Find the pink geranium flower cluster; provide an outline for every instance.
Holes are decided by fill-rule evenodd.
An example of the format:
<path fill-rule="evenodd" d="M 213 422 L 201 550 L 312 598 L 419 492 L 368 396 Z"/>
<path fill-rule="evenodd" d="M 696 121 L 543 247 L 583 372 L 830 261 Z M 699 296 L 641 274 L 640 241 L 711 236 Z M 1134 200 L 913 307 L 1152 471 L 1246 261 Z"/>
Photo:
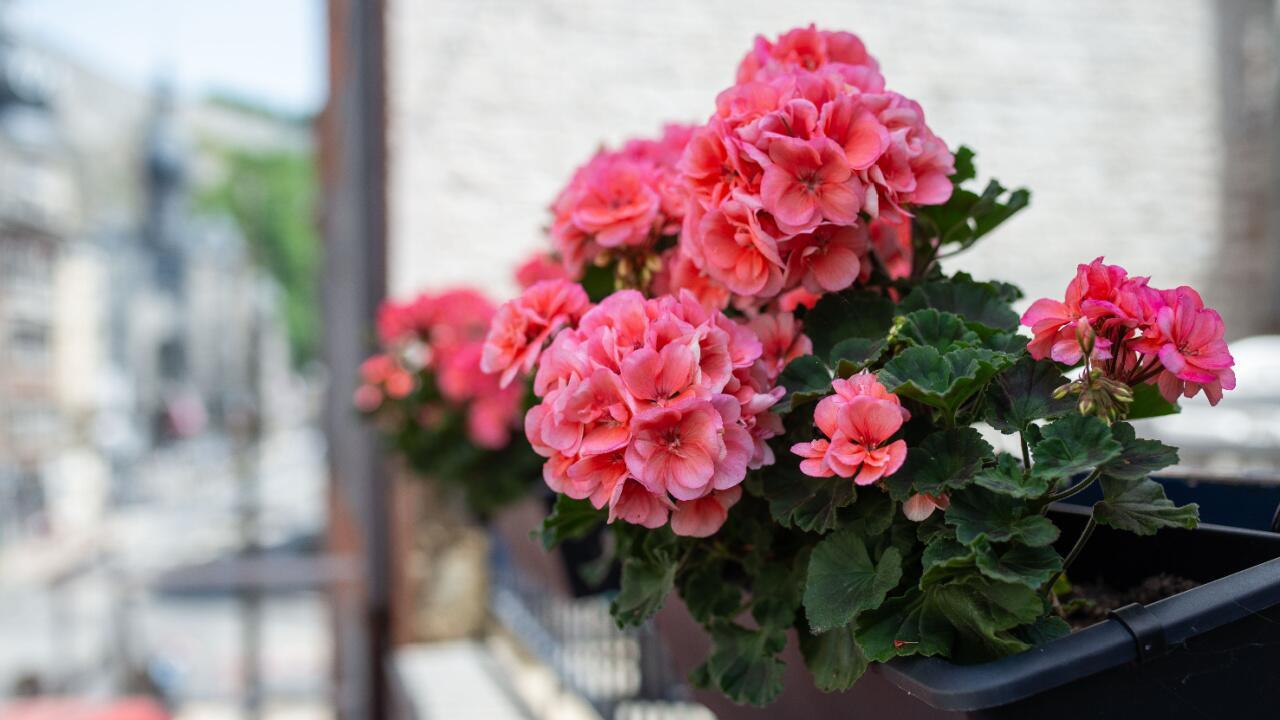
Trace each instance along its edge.
<path fill-rule="evenodd" d="M 1216 405 L 1225 390 L 1235 389 L 1234 362 L 1224 338 L 1224 324 L 1218 312 L 1205 306 L 1198 292 L 1184 285 L 1167 291 L 1150 287 L 1148 277 L 1130 277 L 1122 266 L 1105 265 L 1101 256 L 1090 263 L 1079 265 L 1062 301 L 1046 298 L 1035 301 L 1022 317 L 1022 323 L 1030 327 L 1035 337 L 1028 345 L 1029 354 L 1038 359 L 1047 358 L 1072 366 L 1084 360 L 1110 378 L 1132 386 L 1150 382 L 1156 383 L 1162 395 L 1172 403 L 1180 396 L 1191 397 L 1203 390 L 1210 403 Z"/>
<path fill-rule="evenodd" d="M 519 297 L 502 305 L 494 316 L 485 339 L 480 366 L 485 373 L 500 373 L 500 385 L 506 388 L 518 374 L 527 376 L 531 374 L 546 343 L 563 328 L 577 323 L 590 304 L 586 293 L 580 285 L 563 279 L 536 281 Z"/>
<path fill-rule="evenodd" d="M 904 439 L 888 442 L 911 416 L 896 394 L 889 392 L 870 372 L 864 372 L 847 379 L 835 379 L 832 384 L 833 394 L 823 398 L 814 411 L 815 424 L 825 437 L 794 445 L 791 452 L 804 458 L 800 464 L 801 471 L 813 477 L 840 477 L 853 478 L 856 485 L 870 485 L 896 472 L 906 459 L 907 449 Z"/>
<path fill-rule="evenodd" d="M 576 324 L 561 331 L 542 354 L 533 387 L 542 401 L 525 415 L 525 431 L 535 451 L 547 458 L 543 477 L 553 490 L 609 510 L 609 518 L 653 528 L 669 523 L 676 534 L 702 537 L 714 533 L 725 521 L 729 507 L 737 501 L 747 469 L 773 463 L 774 457 L 765 441 L 782 431 L 779 417 L 768 411 L 785 392 L 776 386 L 778 358 L 767 356 L 758 333 L 703 305 L 690 291 L 647 300 L 637 291 L 618 291 L 585 313 Z M 772 354 L 798 352 L 806 346 L 793 323 L 763 327 Z M 491 344 L 506 336 L 496 325 Z M 491 352 L 506 355 L 500 346 Z"/>
<path fill-rule="evenodd" d="M 362 412 L 373 414 L 383 409 L 388 401 L 404 401 L 425 383 L 434 383 L 434 392 L 424 393 L 422 407 L 398 408 L 415 413 L 414 421 L 432 427 L 447 410 L 465 412 L 468 437 L 477 446 L 493 450 L 507 445 L 517 424 L 521 398 L 519 387 L 501 388 L 498 379 L 483 372 L 480 367 L 485 335 L 496 310 L 493 303 L 473 290 L 463 289 L 421 294 L 407 302 L 385 302 L 378 311 L 377 330 L 384 351 L 365 360 L 361 368 L 361 384 L 355 392 L 354 403 Z"/>
<path fill-rule="evenodd" d="M 653 250 L 662 236 L 673 236 L 678 232 L 685 209 L 685 195 L 675 168 L 692 131 L 690 126 L 672 124 L 665 127 L 662 137 L 656 140 L 634 139 L 618 150 L 603 149 L 575 172 L 570 182 L 552 204 L 553 220 L 550 231 L 553 245 L 570 276 L 579 279 L 587 266 L 603 256 L 624 253 L 642 257 Z"/>
<path fill-rule="evenodd" d="M 909 219 L 911 206 L 943 203 L 951 196 L 955 157 L 926 124 L 919 104 L 887 89 L 875 63 L 855 35 L 819 31 L 812 27 L 790 31 L 773 44 L 761 38 L 739 67 L 737 84 L 720 94 L 713 117 L 693 133 L 679 166 L 691 201 L 684 217 L 680 247 L 709 275 L 739 295 L 767 300 L 788 289 L 802 286 L 814 293 L 840 291 L 869 274 L 868 254 L 873 251 L 871 220 L 899 227 Z M 881 231 L 873 248 L 900 254 L 895 235 Z"/>

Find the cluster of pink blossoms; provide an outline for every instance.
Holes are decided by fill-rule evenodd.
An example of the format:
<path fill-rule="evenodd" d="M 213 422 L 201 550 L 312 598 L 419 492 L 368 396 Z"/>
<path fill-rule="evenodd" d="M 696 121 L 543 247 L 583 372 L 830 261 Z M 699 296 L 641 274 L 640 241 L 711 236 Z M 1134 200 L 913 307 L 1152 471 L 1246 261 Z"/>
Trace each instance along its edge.
<path fill-rule="evenodd" d="M 413 420 L 429 427 L 435 425 L 446 410 L 465 411 L 468 437 L 476 446 L 492 449 L 504 447 L 510 440 L 512 429 L 517 426 L 521 399 L 520 388 L 500 388 L 498 379 L 483 372 L 480 366 L 485 336 L 496 309 L 488 299 L 473 290 L 462 289 L 435 293 L 423 293 L 408 302 L 386 302 L 380 307 L 377 320 L 378 336 L 384 351 L 367 359 L 361 366 L 361 384 L 355 392 L 354 401 L 358 409 L 371 415 L 385 408 L 388 400 L 399 401 L 409 397 L 425 382 L 433 382 L 444 405 L 427 404 L 412 409 L 416 414 Z"/>
<path fill-rule="evenodd" d="M 1191 397 L 1203 390 L 1210 403 L 1216 405 L 1224 391 L 1235 388 L 1234 361 L 1225 342 L 1223 321 L 1217 311 L 1205 307 L 1199 293 L 1185 285 L 1167 291 L 1150 287 L 1148 277 L 1130 277 L 1123 267 L 1104 264 L 1101 256 L 1088 264 L 1080 264 L 1063 300 L 1039 299 L 1022 316 L 1022 323 L 1030 327 L 1035 337 L 1028 345 L 1029 354 L 1038 359 L 1049 358 L 1068 365 L 1077 365 L 1088 355 L 1089 366 L 1101 370 L 1105 376 L 1132 386 L 1153 381 L 1170 403 L 1180 396 Z"/>
<path fill-rule="evenodd" d="M 653 249 L 662 236 L 674 236 L 679 230 L 685 209 L 685 196 L 675 167 L 692 132 L 692 127 L 672 124 L 665 127 L 659 140 L 631 140 L 619 150 L 603 149 L 575 172 L 570 182 L 552 203 L 553 220 L 550 231 L 554 247 L 570 276 L 580 278 L 586 266 L 602 255 L 612 252 L 627 252 L 642 256 Z"/>
<path fill-rule="evenodd" d="M 835 379 L 832 384 L 833 393 L 819 401 L 814 413 L 815 424 L 825 437 L 793 445 L 792 452 L 802 458 L 800 470 L 811 477 L 833 477 L 853 478 L 855 485 L 871 485 L 900 470 L 907 456 L 907 443 L 901 439 L 888 442 L 911 416 L 897 395 L 890 392 L 869 372 L 864 372 L 847 379 Z M 921 494 L 909 499 L 903 509 L 912 520 L 923 520 L 937 507 L 945 508 L 948 504 L 945 497 L 936 498 Z"/>
<path fill-rule="evenodd" d="M 553 490 L 609 510 L 609 518 L 653 528 L 669 523 L 676 534 L 704 537 L 718 530 L 738 497 L 747 469 L 771 464 L 774 459 L 766 440 L 781 432 L 780 418 L 768 411 L 785 393 L 776 386 L 778 368 L 809 347 L 790 316 L 742 325 L 707 307 L 688 291 L 648 300 L 637 291 L 620 291 L 610 296 L 559 332 L 538 358 L 533 390 L 542 401 L 525 415 L 525 432 L 535 451 L 547 458 L 543 477 Z M 514 353 L 508 340 L 518 334 L 504 323 L 501 309 L 490 334 L 486 357 L 515 358 L 529 352 L 530 344 Z M 522 297 L 508 305 L 528 304 Z"/>
<path fill-rule="evenodd" d="M 718 95 L 715 115 L 692 135 L 679 166 L 690 198 L 681 235 L 681 249 L 705 272 L 737 294 L 766 300 L 798 286 L 815 293 L 841 291 L 869 273 L 868 254 L 874 250 L 896 260 L 901 254 L 898 228 L 909 220 L 911 206 L 941 204 L 951 196 L 955 157 L 927 126 L 919 104 L 886 88 L 877 66 L 856 36 L 815 30 L 812 26 L 787 32 L 775 44 L 761 38 L 739 67 L 737 84 Z"/>

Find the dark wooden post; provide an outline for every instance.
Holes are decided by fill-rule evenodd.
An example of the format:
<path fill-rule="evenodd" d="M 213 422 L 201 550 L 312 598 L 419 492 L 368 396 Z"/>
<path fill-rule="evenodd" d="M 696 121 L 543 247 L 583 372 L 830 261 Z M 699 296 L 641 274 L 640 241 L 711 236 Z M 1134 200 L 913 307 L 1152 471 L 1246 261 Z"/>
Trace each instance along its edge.
<path fill-rule="evenodd" d="M 388 661 L 389 649 L 390 548 L 387 503 L 388 482 L 377 438 L 357 418 L 351 404 L 359 364 L 373 349 L 371 330 L 376 309 L 386 292 L 386 206 L 383 0 L 329 0 L 330 96 L 321 124 L 321 156 L 324 202 L 325 269 L 323 290 L 325 327 L 324 354 L 330 377 L 326 409 L 326 429 L 332 477 L 330 547 L 337 552 L 355 556 L 362 570 L 358 585 L 334 588 L 337 700 L 341 716 L 350 720 L 390 718 Z"/>

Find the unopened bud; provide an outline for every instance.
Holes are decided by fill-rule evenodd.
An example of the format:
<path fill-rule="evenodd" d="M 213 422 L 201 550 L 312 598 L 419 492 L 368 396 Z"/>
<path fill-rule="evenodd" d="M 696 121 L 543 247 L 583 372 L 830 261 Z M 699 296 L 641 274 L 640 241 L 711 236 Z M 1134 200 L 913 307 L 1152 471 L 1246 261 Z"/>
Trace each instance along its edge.
<path fill-rule="evenodd" d="M 1094 331 L 1085 318 L 1081 318 L 1076 327 L 1076 339 L 1082 351 L 1085 356 L 1091 356 L 1094 351 L 1096 336 Z"/>

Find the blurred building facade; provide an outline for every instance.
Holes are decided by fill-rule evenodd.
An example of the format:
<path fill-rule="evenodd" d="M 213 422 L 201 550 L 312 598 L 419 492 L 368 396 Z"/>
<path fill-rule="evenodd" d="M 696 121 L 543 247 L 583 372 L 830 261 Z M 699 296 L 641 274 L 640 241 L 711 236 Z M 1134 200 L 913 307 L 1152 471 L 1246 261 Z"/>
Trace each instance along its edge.
<path fill-rule="evenodd" d="M 92 525 L 110 499 L 132 494 L 130 466 L 156 445 L 224 427 L 226 411 L 256 402 L 258 383 L 284 389 L 296 385 L 275 282 L 256 262 L 233 219 L 194 211 L 191 200 L 196 185 L 218 179 L 220 146 L 305 149 L 311 140 L 303 127 L 223 104 L 178 101 L 161 86 L 151 92 L 121 86 L 68 57 L 0 32 L 0 538 L 66 530 L 57 524 Z"/>

